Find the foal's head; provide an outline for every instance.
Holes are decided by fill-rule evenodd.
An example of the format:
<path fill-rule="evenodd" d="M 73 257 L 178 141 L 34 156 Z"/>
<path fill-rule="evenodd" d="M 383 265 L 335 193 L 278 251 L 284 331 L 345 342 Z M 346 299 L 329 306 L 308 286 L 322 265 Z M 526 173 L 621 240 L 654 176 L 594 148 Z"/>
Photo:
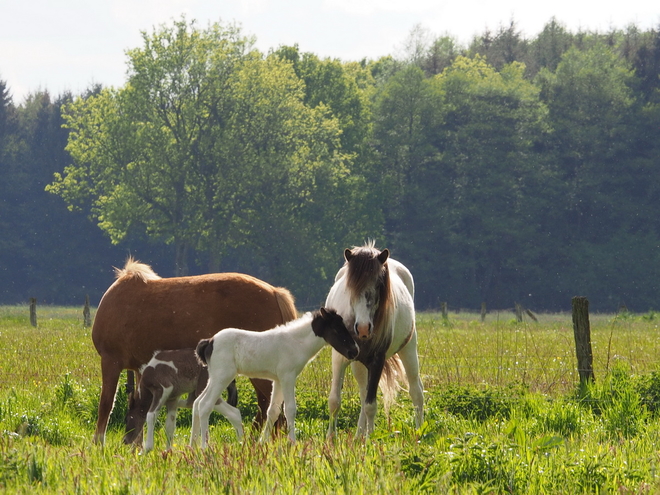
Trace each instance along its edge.
<path fill-rule="evenodd" d="M 374 329 L 379 327 L 379 323 L 385 316 L 387 308 L 390 303 L 390 283 L 388 266 L 386 262 L 389 256 L 389 249 L 380 251 L 371 245 L 367 245 L 345 250 L 344 255 L 348 266 L 347 277 L 347 287 L 350 294 L 351 304 L 355 317 L 354 330 L 359 340 L 363 341 L 372 337 Z"/>
<path fill-rule="evenodd" d="M 126 424 L 123 442 L 128 445 L 136 442 L 142 438 L 143 432 L 143 427 L 145 423 L 147 414 L 152 400 L 152 396 L 150 392 L 145 390 L 140 391 L 139 389 L 131 394 L 128 399 L 128 405 L 126 415 Z"/>
<path fill-rule="evenodd" d="M 342 317 L 333 310 L 321 307 L 318 312 L 313 313 L 312 328 L 315 335 L 322 338 L 336 350 L 345 357 L 351 360 L 355 359 L 359 352 L 359 347 L 344 324 Z"/>

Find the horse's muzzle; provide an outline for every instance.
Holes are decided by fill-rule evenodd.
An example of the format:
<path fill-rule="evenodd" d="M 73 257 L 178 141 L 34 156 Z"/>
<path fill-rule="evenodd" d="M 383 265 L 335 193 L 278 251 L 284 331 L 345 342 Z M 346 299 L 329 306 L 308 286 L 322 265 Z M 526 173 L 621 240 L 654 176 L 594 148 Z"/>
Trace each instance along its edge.
<path fill-rule="evenodd" d="M 358 339 L 363 341 L 368 339 L 371 337 L 372 329 L 372 323 L 365 323 L 361 324 L 355 323 L 355 331 L 357 335 Z"/>

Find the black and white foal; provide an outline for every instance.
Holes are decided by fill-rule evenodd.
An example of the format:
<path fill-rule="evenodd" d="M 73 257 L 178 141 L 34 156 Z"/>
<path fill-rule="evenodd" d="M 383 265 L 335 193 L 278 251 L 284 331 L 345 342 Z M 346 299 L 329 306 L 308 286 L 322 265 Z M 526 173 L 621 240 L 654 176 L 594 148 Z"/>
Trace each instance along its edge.
<path fill-rule="evenodd" d="M 237 329 L 223 329 L 210 339 L 201 340 L 196 350 L 198 357 L 208 365 L 209 380 L 206 387 L 193 404 L 193 417 L 190 444 L 194 445 L 201 433 L 202 448 L 208 444 L 208 424 L 211 411 L 221 406 L 220 412 L 232 423 L 240 440 L 244 436 L 240 411 L 220 399 L 220 394 L 238 374 L 253 378 L 273 380 L 273 389 L 261 440 L 268 439 L 272 426 L 279 415 L 282 402 L 288 427 L 288 435 L 291 441 L 295 441 L 295 417 L 296 413 L 295 384 L 297 377 L 306 365 L 327 343 L 348 359 L 355 359 L 360 351 L 357 344 L 345 326 L 341 317 L 333 310 L 321 308 L 313 313 L 307 313 L 298 319 L 263 332 L 253 332 Z"/>

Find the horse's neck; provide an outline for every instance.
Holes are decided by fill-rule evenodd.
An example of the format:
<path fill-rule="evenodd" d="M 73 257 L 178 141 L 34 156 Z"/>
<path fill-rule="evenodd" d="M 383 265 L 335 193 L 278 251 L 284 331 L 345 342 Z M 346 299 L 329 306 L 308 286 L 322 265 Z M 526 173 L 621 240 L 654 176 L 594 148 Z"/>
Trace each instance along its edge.
<path fill-rule="evenodd" d="M 306 315 L 297 321 L 291 323 L 287 330 L 287 335 L 291 340 L 295 341 L 296 350 L 301 356 L 306 355 L 310 358 L 317 354 L 326 343 L 323 338 L 316 336 L 312 328 L 312 320 L 311 316 Z"/>

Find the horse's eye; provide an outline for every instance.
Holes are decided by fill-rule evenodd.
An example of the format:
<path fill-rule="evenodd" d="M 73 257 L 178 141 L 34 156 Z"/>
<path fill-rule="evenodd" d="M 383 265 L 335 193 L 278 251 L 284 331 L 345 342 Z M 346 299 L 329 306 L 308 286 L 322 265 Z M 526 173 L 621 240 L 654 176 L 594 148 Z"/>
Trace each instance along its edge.
<path fill-rule="evenodd" d="M 365 294 L 366 304 L 369 309 L 376 308 L 378 307 L 378 298 L 376 294 L 372 292 L 369 292 Z"/>

